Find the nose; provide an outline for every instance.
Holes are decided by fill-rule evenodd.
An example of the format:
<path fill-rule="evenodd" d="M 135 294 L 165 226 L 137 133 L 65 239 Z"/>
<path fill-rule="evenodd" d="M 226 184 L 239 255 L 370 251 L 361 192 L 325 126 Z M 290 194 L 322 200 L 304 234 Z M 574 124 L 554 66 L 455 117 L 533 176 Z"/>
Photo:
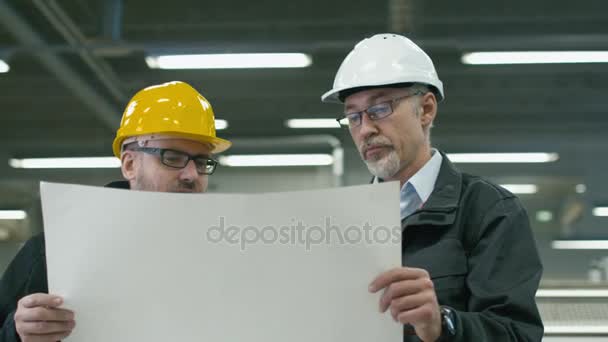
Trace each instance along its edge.
<path fill-rule="evenodd" d="M 199 175 L 196 169 L 196 166 L 193 160 L 190 160 L 186 166 L 181 170 L 180 175 L 180 179 L 183 180 L 190 181 L 194 181 Z"/>
<path fill-rule="evenodd" d="M 378 128 L 376 125 L 375 121 L 374 121 L 370 119 L 369 118 L 367 114 L 363 114 L 361 118 L 361 124 L 358 128 L 360 132 L 358 132 L 361 137 L 361 138 L 366 139 L 371 136 L 378 134 Z"/>

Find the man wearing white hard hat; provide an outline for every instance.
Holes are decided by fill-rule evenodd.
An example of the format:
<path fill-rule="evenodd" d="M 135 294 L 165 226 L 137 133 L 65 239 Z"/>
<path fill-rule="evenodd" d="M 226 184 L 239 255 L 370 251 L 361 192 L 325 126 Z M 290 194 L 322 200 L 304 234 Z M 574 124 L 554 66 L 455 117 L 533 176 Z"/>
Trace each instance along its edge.
<path fill-rule="evenodd" d="M 402 253 L 402 267 L 385 271 L 370 282 L 370 292 L 383 291 L 379 305 L 382 312 L 389 311 L 395 321 L 404 325 L 404 341 L 540 341 L 543 335 L 543 326 L 535 301 L 535 295 L 542 273 L 542 267 L 525 209 L 517 198 L 506 190 L 482 178 L 459 172 L 445 154 L 431 147 L 430 134 L 440 101 L 445 98 L 443 85 L 429 56 L 408 38 L 394 34 L 380 34 L 360 41 L 343 61 L 335 77 L 333 88 L 322 96 L 323 102 L 343 103 L 343 113 L 337 120 L 346 124 L 363 160 L 374 177 L 373 182 L 399 181 L 401 188 L 400 208 L 403 232 Z"/>

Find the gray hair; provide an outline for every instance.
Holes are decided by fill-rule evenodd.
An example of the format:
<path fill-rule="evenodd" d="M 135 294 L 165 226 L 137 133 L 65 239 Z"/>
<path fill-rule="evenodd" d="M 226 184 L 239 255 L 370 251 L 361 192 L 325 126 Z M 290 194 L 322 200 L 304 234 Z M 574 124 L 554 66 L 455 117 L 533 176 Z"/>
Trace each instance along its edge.
<path fill-rule="evenodd" d="M 415 83 L 409 88 L 411 89 L 413 93 L 420 93 L 425 94 L 432 91 L 430 87 L 428 85 L 419 83 Z M 414 111 L 416 111 L 417 115 L 420 116 L 422 112 L 421 113 L 422 109 L 421 97 L 417 97 L 416 100 L 413 105 L 414 107 Z M 430 144 L 430 131 L 434 126 L 432 121 L 431 123 L 428 127 L 426 132 L 425 132 L 429 146 Z"/>

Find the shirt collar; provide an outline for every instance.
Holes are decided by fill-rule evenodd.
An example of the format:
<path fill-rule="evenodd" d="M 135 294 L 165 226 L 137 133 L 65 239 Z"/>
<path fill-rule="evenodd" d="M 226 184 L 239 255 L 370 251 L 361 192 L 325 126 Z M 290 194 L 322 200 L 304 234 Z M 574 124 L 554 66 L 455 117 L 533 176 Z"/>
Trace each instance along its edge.
<path fill-rule="evenodd" d="M 406 182 L 401 189 L 401 192 L 405 191 L 407 184 L 411 183 L 423 203 L 427 201 L 433 191 L 442 163 L 442 155 L 435 149 L 431 150 L 432 155 L 431 159 Z"/>
<path fill-rule="evenodd" d="M 431 151 L 432 156 L 430 160 L 403 185 L 400 191 L 403 194 L 406 190 L 407 183 L 411 183 L 423 203 L 427 201 L 434 189 L 435 185 L 442 163 L 443 158 L 441 154 L 438 150 L 433 148 Z M 375 176 L 371 183 L 376 183 L 384 181 Z"/>

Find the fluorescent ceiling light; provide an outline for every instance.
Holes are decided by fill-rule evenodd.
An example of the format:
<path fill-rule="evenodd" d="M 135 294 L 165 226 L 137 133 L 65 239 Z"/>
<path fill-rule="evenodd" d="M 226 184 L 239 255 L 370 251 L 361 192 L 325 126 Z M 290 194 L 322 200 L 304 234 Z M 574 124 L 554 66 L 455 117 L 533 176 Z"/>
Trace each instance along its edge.
<path fill-rule="evenodd" d="M 219 156 L 219 163 L 226 166 L 239 167 L 275 166 L 323 166 L 333 164 L 333 157 L 328 154 L 268 154 L 264 155 L 239 155 Z"/>
<path fill-rule="evenodd" d="M 536 298 L 608 298 L 608 289 L 539 289 L 536 293 Z"/>
<path fill-rule="evenodd" d="M 594 216 L 603 217 L 607 217 L 608 215 L 608 207 L 595 207 L 593 210 L 593 214 Z"/>
<path fill-rule="evenodd" d="M 228 122 L 225 120 L 219 119 L 215 119 L 215 129 L 218 130 L 222 130 L 227 128 L 228 126 Z"/>
<path fill-rule="evenodd" d="M 556 240 L 552 242 L 552 249 L 561 249 L 584 250 L 601 250 L 608 249 L 608 240 Z"/>
<path fill-rule="evenodd" d="M 340 124 L 334 119 L 290 119 L 285 122 L 287 127 L 296 129 L 307 128 L 341 128 Z"/>
<path fill-rule="evenodd" d="M 544 334 L 578 334 L 583 335 L 587 334 L 591 335 L 600 334 L 608 334 L 608 325 L 602 326 L 593 326 L 575 325 L 577 326 L 558 325 L 554 326 L 550 325 L 545 325 L 544 330 Z"/>
<path fill-rule="evenodd" d="M 9 159 L 9 165 L 14 168 L 37 169 L 42 168 L 46 169 L 51 168 L 114 168 L 120 167 L 121 164 L 119 159 L 115 157 L 76 157 L 72 158 L 37 158 L 15 159 Z"/>
<path fill-rule="evenodd" d="M 452 162 L 459 163 L 542 163 L 553 162 L 559 159 L 559 155 L 556 153 L 452 153 L 447 156 Z"/>
<path fill-rule="evenodd" d="M 552 221 L 553 217 L 553 213 L 551 211 L 545 210 L 539 210 L 541 211 L 537 211 L 536 216 L 537 221 L 542 222 L 548 222 Z"/>
<path fill-rule="evenodd" d="M 25 211 L 21 210 L 0 210 L 0 220 L 22 220 L 26 218 L 27 217 L 27 213 Z"/>
<path fill-rule="evenodd" d="M 581 194 L 586 192 L 586 185 L 584 184 L 577 184 L 575 188 L 576 193 L 577 193 Z"/>
<path fill-rule="evenodd" d="M 312 65 L 312 60 L 309 55 L 301 53 L 243 53 L 241 54 L 191 54 L 150 56 L 146 57 L 146 62 L 150 68 L 157 69 L 221 69 L 244 68 L 303 68 Z"/>
<path fill-rule="evenodd" d="M 514 51 L 506 51 L 504 52 L 475 52 L 463 54 L 461 59 L 462 63 L 473 65 L 491 65 L 514 64 L 545 64 L 568 63 L 608 63 L 608 51 L 522 51 L 518 52 Z"/>
<path fill-rule="evenodd" d="M 538 192 L 538 188 L 537 185 L 531 184 L 501 184 L 500 186 L 510 191 L 511 193 L 516 194 L 534 194 Z"/>
<path fill-rule="evenodd" d="M 9 71 L 10 69 L 9 65 L 4 61 L 0 59 L 0 73 L 5 73 Z"/>

